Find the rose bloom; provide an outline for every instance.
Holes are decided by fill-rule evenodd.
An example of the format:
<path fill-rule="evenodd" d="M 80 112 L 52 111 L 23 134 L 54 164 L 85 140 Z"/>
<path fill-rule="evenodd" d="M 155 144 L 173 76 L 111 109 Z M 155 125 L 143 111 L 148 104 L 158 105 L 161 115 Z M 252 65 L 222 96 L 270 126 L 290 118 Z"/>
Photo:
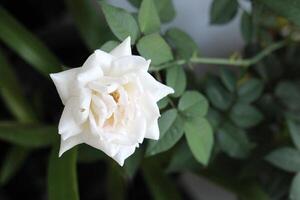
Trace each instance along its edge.
<path fill-rule="evenodd" d="M 166 86 L 155 80 L 147 71 L 151 61 L 139 56 L 131 55 L 130 37 L 129 37 L 109 53 L 97 49 L 85 62 L 82 67 L 75 68 L 58 73 L 50 74 L 62 101 L 65 106 L 60 120 L 58 129 L 61 136 L 61 143 L 59 156 L 76 145 L 81 143 L 85 143 L 104 152 L 115 160 L 122 166 L 125 159 L 131 155 L 139 145 L 146 138 L 157 140 L 159 136 L 158 119 L 160 115 L 157 102 L 167 95 L 174 92 L 172 88 Z"/>

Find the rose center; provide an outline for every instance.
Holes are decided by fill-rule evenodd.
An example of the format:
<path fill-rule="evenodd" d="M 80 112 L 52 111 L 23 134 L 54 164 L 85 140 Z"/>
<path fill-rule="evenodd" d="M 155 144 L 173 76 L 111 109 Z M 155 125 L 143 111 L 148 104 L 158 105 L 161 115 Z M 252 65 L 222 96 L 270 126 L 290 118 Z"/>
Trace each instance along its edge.
<path fill-rule="evenodd" d="M 109 94 L 113 97 L 113 98 L 116 103 L 118 103 L 120 96 L 119 92 L 117 91 L 115 91 Z"/>

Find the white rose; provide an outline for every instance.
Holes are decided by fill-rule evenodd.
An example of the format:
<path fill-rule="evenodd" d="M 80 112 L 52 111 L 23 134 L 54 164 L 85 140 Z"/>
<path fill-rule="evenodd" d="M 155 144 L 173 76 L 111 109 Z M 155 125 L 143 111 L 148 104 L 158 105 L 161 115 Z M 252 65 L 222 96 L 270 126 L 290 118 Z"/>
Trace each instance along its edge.
<path fill-rule="evenodd" d="M 59 156 L 76 145 L 81 143 L 85 143 L 102 151 L 115 160 L 122 166 L 125 159 L 131 155 L 139 145 L 146 138 L 157 140 L 159 136 L 158 119 L 160 115 L 157 102 L 167 95 L 174 92 L 172 88 L 166 86 L 155 80 L 147 71 L 150 64 L 150 60 L 146 61 L 143 57 L 131 55 L 130 39 L 129 37 L 109 53 L 97 49 L 85 62 L 82 67 L 72 69 L 58 73 L 50 74 L 65 107 L 60 120 L 58 129 L 61 136 L 61 143 Z"/>

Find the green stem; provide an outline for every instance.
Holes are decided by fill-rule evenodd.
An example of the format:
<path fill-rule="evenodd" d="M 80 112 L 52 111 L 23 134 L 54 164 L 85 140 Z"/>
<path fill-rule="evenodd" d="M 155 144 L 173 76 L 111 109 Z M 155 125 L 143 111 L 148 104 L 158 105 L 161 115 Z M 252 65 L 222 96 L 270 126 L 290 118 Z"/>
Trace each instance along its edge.
<path fill-rule="evenodd" d="M 241 67 L 248 65 L 249 61 L 246 59 L 240 59 L 236 60 L 232 59 L 214 58 L 200 58 L 196 57 L 198 58 L 191 58 L 190 62 L 194 64 L 206 64 L 223 65 L 239 66 L 243 66 Z"/>
<path fill-rule="evenodd" d="M 245 68 L 247 68 L 257 63 L 267 56 L 271 54 L 273 52 L 283 47 L 287 44 L 286 40 L 282 41 L 281 41 L 274 43 L 266 48 L 256 55 L 254 57 L 245 59 L 235 59 L 215 58 L 194 57 L 189 60 L 178 60 L 162 65 L 151 68 L 150 71 L 158 71 L 176 65 L 182 65 L 190 63 L 195 64 L 205 64 L 222 65 L 239 66 Z"/>

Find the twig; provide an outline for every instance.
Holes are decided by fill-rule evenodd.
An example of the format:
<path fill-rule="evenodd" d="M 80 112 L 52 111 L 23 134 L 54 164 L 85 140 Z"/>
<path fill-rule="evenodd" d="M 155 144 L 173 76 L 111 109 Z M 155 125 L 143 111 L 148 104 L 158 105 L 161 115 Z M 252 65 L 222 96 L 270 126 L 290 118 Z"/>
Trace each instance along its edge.
<path fill-rule="evenodd" d="M 234 59 L 214 58 L 194 57 L 193 57 L 189 60 L 177 60 L 163 65 L 151 67 L 149 71 L 158 71 L 171 67 L 175 65 L 179 65 L 190 64 L 190 63 L 195 64 L 204 64 L 223 65 L 238 66 L 240 67 L 247 68 L 257 63 L 267 56 L 271 54 L 273 52 L 283 47 L 287 44 L 286 40 L 282 41 L 281 41 L 274 43 L 266 48 L 256 55 L 254 57 L 246 59 Z"/>

